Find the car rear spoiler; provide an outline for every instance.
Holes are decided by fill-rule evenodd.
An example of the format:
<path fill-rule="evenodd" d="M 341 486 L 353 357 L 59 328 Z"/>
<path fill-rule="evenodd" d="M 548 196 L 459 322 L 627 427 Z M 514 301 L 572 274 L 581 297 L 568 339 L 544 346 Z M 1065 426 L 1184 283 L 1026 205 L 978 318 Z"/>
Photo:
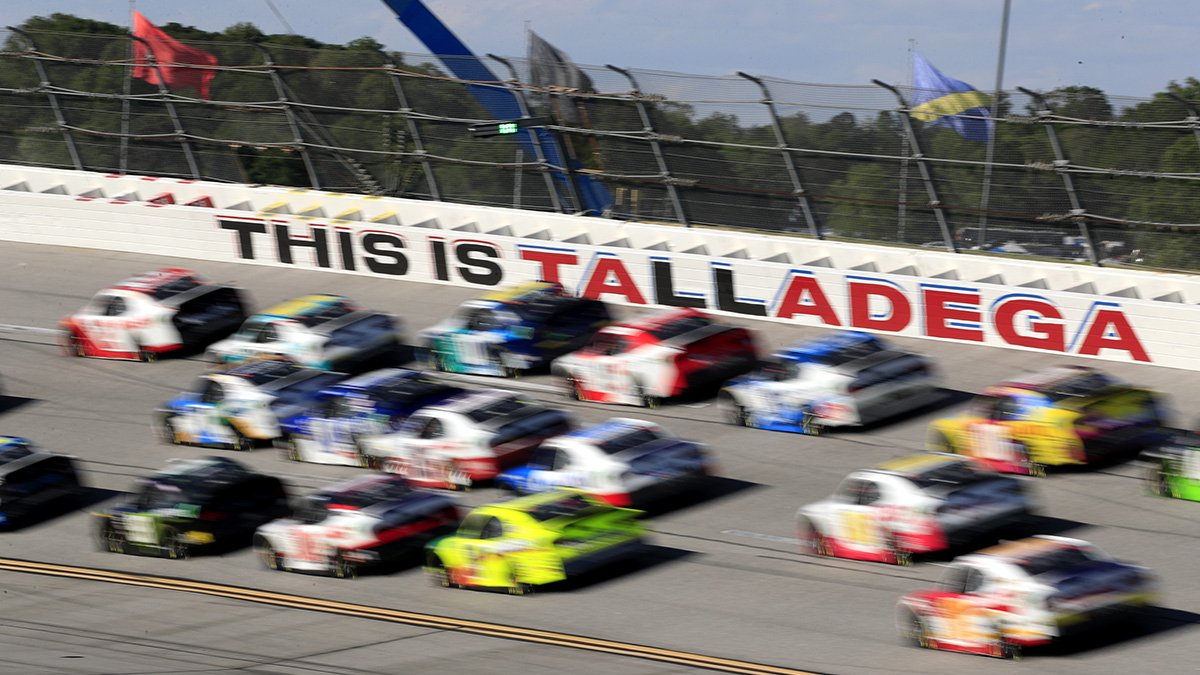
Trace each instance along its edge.
<path fill-rule="evenodd" d="M 1059 398 L 1056 402 L 1059 407 L 1070 410 L 1080 410 L 1101 400 L 1133 392 L 1146 391 L 1139 387 L 1121 384 L 1113 384 L 1083 395 L 1069 395 Z"/>
<path fill-rule="evenodd" d="M 386 316 L 395 319 L 386 313 L 369 310 L 357 310 L 333 319 L 327 322 L 318 325 L 312 328 L 312 332 L 319 335 L 329 336 L 336 331 L 369 318 L 376 316 Z"/>
<path fill-rule="evenodd" d="M 740 327 L 728 324 L 712 323 L 676 336 L 663 341 L 662 345 L 673 347 L 683 347 L 732 330 L 739 330 Z"/>
<path fill-rule="evenodd" d="M 229 287 L 217 284 L 201 284 L 163 300 L 161 304 L 169 308 L 179 309 L 186 303 L 209 294 Z"/>
<path fill-rule="evenodd" d="M 612 456 L 615 459 L 629 464 L 655 454 L 665 454 L 671 451 L 682 449 L 694 449 L 698 451 L 703 447 L 699 444 L 688 440 L 673 438 L 660 438 L 622 451 Z"/>
<path fill-rule="evenodd" d="M 857 373 L 880 364 L 907 358 L 916 358 L 924 360 L 923 356 L 902 350 L 891 349 L 872 353 L 836 366 L 836 369 L 844 373 L 851 374 Z"/>

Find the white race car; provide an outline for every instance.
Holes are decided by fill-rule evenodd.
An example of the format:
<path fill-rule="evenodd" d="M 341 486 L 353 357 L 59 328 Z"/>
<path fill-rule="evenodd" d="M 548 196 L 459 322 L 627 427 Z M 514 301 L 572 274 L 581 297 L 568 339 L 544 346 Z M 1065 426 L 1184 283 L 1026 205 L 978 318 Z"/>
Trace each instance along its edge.
<path fill-rule="evenodd" d="M 713 469 L 706 448 L 701 444 L 678 438 L 659 425 L 636 419 L 618 418 L 549 439 L 536 450 L 528 464 L 502 473 L 496 479 L 497 486 L 525 494 L 561 488 L 577 488 L 617 506 L 641 505 L 661 497 L 700 486 Z"/>
<path fill-rule="evenodd" d="M 192 270 L 166 268 L 133 277 L 97 293 L 85 307 L 60 321 L 64 351 L 69 355 L 152 361 L 162 354 L 182 350 L 199 349 L 234 332 L 246 317 L 238 288 L 216 283 Z"/>
<path fill-rule="evenodd" d="M 838 331 L 814 340 L 794 345 L 777 352 L 755 372 L 726 383 L 717 402 L 733 424 L 783 431 L 818 434 L 823 428 L 867 424 L 927 406 L 942 395 L 931 362 L 926 357 L 894 348 L 876 336 L 860 332 Z"/>
<path fill-rule="evenodd" d="M 916 646 L 1016 659 L 1023 648 L 1050 643 L 1066 634 L 1093 626 L 1096 620 L 1121 616 L 1159 601 L 1158 579 L 1146 568 L 1116 561 L 1085 541 L 1057 536 L 1039 536 L 1002 544 L 954 559 L 936 588 L 908 594 L 898 601 L 897 626 L 904 641 Z"/>
<path fill-rule="evenodd" d="M 398 432 L 360 439 L 363 451 L 373 464 L 388 472 L 402 475 L 415 485 L 451 489 L 468 488 L 478 481 L 492 479 L 504 469 L 527 461 L 532 451 L 546 439 L 568 431 L 571 426 L 571 417 L 564 411 L 549 407 L 509 391 L 488 390 L 459 395 L 439 404 L 423 408 L 409 416 Z"/>
<path fill-rule="evenodd" d="M 160 436 L 169 443 L 228 447 L 239 450 L 251 450 L 258 441 L 275 439 L 281 435 L 280 421 L 293 416 L 315 403 L 318 392 L 345 378 L 343 374 L 303 366 L 286 359 L 263 359 L 211 371 L 199 377 L 194 386 L 163 405 L 156 413 L 156 427 Z"/>
<path fill-rule="evenodd" d="M 392 315 L 368 310 L 343 297 L 328 295 L 309 295 L 283 303 L 247 319 L 237 333 L 210 346 L 208 351 L 218 362 L 233 362 L 266 356 L 285 356 L 307 366 L 352 373 L 394 365 L 403 339 L 402 321 Z"/>
<path fill-rule="evenodd" d="M 421 551 L 430 540 L 454 531 L 460 521 L 456 501 L 451 495 L 414 489 L 401 477 L 373 473 L 302 498 L 292 517 L 275 520 L 259 527 L 254 537 L 254 550 L 265 565 L 273 569 L 331 574 L 341 578 L 353 578 L 360 567 L 398 560 L 411 553 Z"/>
<path fill-rule="evenodd" d="M 555 359 L 550 371 L 560 380 L 569 396 L 579 400 L 656 407 L 667 399 L 689 391 L 715 385 L 752 370 L 758 359 L 754 335 L 749 329 L 720 322 L 695 309 L 679 308 L 662 311 L 627 322 L 609 325 L 597 332 L 587 346 L 580 350 Z"/>
<path fill-rule="evenodd" d="M 1035 499 L 1029 494 L 1027 480 L 998 473 L 973 459 L 948 453 L 925 453 L 887 461 L 875 467 L 850 473 L 831 497 L 799 508 L 797 515 L 797 533 L 803 551 L 843 558 L 901 564 L 910 563 L 912 555 L 942 550 L 1019 523 L 1036 509 Z"/>

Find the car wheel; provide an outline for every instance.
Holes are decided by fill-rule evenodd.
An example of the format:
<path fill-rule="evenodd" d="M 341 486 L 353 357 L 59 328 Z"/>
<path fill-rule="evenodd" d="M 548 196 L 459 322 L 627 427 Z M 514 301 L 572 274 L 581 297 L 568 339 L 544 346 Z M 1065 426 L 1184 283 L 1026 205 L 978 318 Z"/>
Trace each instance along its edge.
<path fill-rule="evenodd" d="M 427 364 L 432 370 L 439 371 L 446 371 L 444 361 L 439 352 L 432 346 L 427 349 L 426 356 Z"/>
<path fill-rule="evenodd" d="M 357 458 L 357 463 L 360 468 L 365 468 L 374 470 L 378 470 L 380 463 L 378 458 L 368 454 L 362 444 L 360 439 L 354 437 L 353 441 Z"/>
<path fill-rule="evenodd" d="M 913 552 L 899 548 L 894 534 L 888 536 L 888 550 L 892 553 L 894 564 L 901 566 L 913 566 Z"/>
<path fill-rule="evenodd" d="M 1154 462 L 1149 467 L 1147 471 L 1147 478 L 1150 488 L 1151 494 L 1162 497 L 1173 497 L 1173 493 L 1171 489 L 1169 474 L 1165 465 L 1160 462 Z"/>
<path fill-rule="evenodd" d="M 427 558 L 425 569 L 426 576 L 434 586 L 438 586 L 448 588 L 452 586 L 449 574 L 440 556 L 431 553 Z"/>
<path fill-rule="evenodd" d="M 299 462 L 301 459 L 298 447 L 294 438 L 289 434 L 275 440 L 275 446 L 281 458 L 290 461 Z"/>
<path fill-rule="evenodd" d="M 1015 643 L 997 626 L 993 625 L 993 630 L 995 637 L 995 654 L 998 658 L 1010 660 L 1019 660 L 1021 657 L 1021 646 Z"/>
<path fill-rule="evenodd" d="M 100 530 L 100 541 L 101 549 L 113 553 L 118 553 L 123 554 L 127 552 L 126 540 L 123 534 L 118 531 L 110 518 L 105 518 Z"/>
<path fill-rule="evenodd" d="M 532 592 L 533 588 L 532 584 L 519 581 L 515 572 L 516 571 L 510 571 L 510 580 L 508 590 L 508 594 L 520 596 L 528 594 Z"/>
<path fill-rule="evenodd" d="M 662 406 L 662 397 L 647 393 L 644 387 L 640 384 L 637 384 L 635 391 L 640 406 L 650 409 L 656 409 Z"/>
<path fill-rule="evenodd" d="M 178 437 L 174 424 L 174 416 L 170 415 L 163 415 L 160 419 L 158 427 L 160 438 L 165 442 L 175 445 L 181 444 Z"/>
<path fill-rule="evenodd" d="M 930 648 L 930 642 L 924 621 L 914 610 L 906 608 L 902 612 L 897 624 L 902 644 L 913 647 L 922 648 Z"/>
<path fill-rule="evenodd" d="M 333 566 L 333 573 L 336 578 L 345 579 L 356 579 L 358 575 L 357 566 L 351 561 L 347 560 L 342 552 L 338 552 L 334 557 L 332 564 Z"/>
<path fill-rule="evenodd" d="M 138 358 L 139 361 L 147 363 L 155 363 L 158 359 L 158 354 L 155 352 L 147 350 L 139 346 L 137 350 Z"/>
<path fill-rule="evenodd" d="M 727 393 L 722 393 L 720 397 L 719 403 L 723 403 L 726 411 L 728 421 L 735 426 L 748 426 L 748 414 L 746 408 L 738 402 L 736 398 Z"/>
<path fill-rule="evenodd" d="M 823 556 L 829 555 L 828 548 L 825 538 L 811 520 L 807 518 L 801 518 L 798 523 L 797 528 L 797 536 L 801 553 Z"/>
<path fill-rule="evenodd" d="M 61 334 L 59 339 L 62 352 L 67 356 L 76 357 L 85 357 L 85 352 L 83 340 L 74 330 L 69 331 L 65 331 Z"/>
<path fill-rule="evenodd" d="M 233 444 L 233 449 L 242 452 L 248 452 L 254 450 L 255 440 L 243 434 L 235 429 L 234 431 L 235 437 Z"/>
<path fill-rule="evenodd" d="M 259 558 L 267 569 L 279 571 L 284 569 L 281 554 L 275 550 L 268 540 L 264 537 L 258 536 L 256 540 L 254 547 Z"/>
<path fill-rule="evenodd" d="M 168 529 L 164 533 L 162 542 L 162 546 L 166 553 L 167 557 L 174 559 L 187 560 L 190 556 L 190 551 L 187 543 L 182 541 L 176 531 L 172 529 Z"/>
<path fill-rule="evenodd" d="M 583 397 L 581 387 L 578 381 L 572 376 L 566 375 L 564 379 L 564 392 L 567 399 L 575 401 L 584 401 Z"/>
<path fill-rule="evenodd" d="M 1046 466 L 1032 460 L 1031 455 L 1027 446 L 1019 442 L 1015 442 L 1014 454 L 1016 455 L 1018 464 L 1025 467 L 1029 476 L 1036 477 L 1042 477 L 1046 476 Z"/>

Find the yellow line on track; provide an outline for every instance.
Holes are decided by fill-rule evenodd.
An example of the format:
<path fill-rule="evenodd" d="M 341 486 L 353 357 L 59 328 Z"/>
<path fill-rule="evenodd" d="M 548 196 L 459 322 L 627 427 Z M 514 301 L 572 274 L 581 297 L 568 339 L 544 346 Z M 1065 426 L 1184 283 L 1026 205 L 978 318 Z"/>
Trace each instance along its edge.
<path fill-rule="evenodd" d="M 812 672 L 634 644 L 478 621 L 445 617 L 220 584 L 14 559 L 0 558 L 0 570 L 194 593 L 271 605 L 438 629 L 631 657 L 718 671 L 751 675 L 819 675 Z"/>

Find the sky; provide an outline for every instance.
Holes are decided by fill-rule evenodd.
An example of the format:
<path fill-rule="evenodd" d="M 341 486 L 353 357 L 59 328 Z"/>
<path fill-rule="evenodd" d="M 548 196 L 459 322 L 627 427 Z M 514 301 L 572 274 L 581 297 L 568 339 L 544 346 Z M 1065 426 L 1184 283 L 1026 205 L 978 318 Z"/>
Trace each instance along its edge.
<path fill-rule="evenodd" d="M 477 55 L 524 56 L 526 25 L 581 64 L 718 76 L 734 75 L 738 71 L 785 80 L 823 84 L 868 85 L 872 79 L 907 85 L 910 44 L 940 71 L 984 91 L 995 88 L 1004 0 L 424 0 L 426 5 Z M 1200 60 L 1191 48 L 1200 32 L 1200 17 L 1193 0 L 1012 0 L 1002 88 L 1012 90 L 1019 86 L 1040 91 L 1075 85 L 1095 87 L 1112 97 L 1149 98 L 1172 82 L 1200 76 Z M 295 33 L 327 43 L 344 44 L 359 37 L 372 37 L 391 51 L 429 53 L 381 0 L 3 0 L 0 4 L 0 25 L 17 26 L 31 16 L 62 13 L 129 26 L 132 6 L 157 25 L 173 22 L 219 32 L 235 23 L 250 22 L 266 33 Z"/>

